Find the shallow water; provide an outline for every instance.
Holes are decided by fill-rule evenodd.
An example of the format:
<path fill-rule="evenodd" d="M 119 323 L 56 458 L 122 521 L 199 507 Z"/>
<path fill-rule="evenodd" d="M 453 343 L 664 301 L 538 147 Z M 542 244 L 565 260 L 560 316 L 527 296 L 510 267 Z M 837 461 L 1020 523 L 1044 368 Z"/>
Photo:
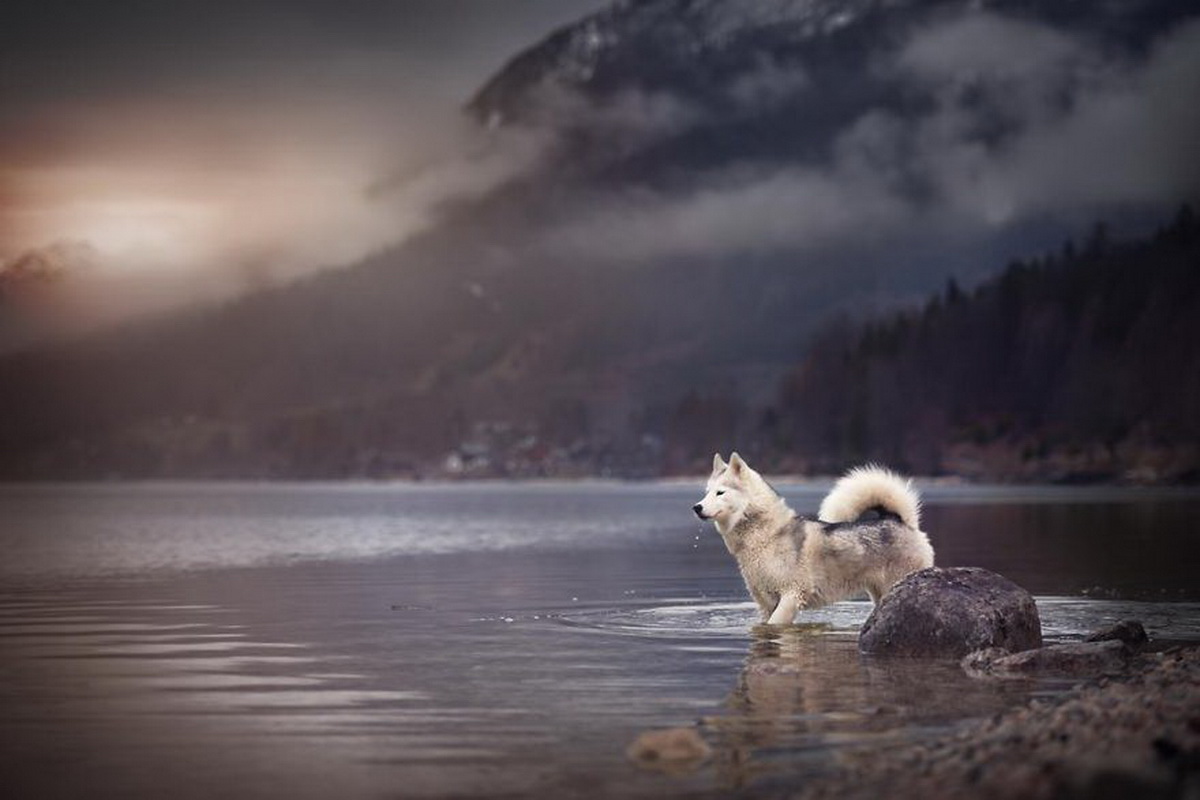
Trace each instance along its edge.
<path fill-rule="evenodd" d="M 608 484 L 455 486 L 155 484 L 0 488 L 0 534 L 8 557 L 0 566 L 0 701 L 6 722 L 0 733 L 0 769 L 14 789 L 48 795 L 136 796 L 233 794 L 237 796 L 660 795 L 775 789 L 820 772 L 848 749 L 890 747 L 1064 688 L 1057 682 L 973 682 L 952 663 L 867 659 L 856 653 L 854 634 L 871 609 L 867 601 L 849 601 L 803 615 L 800 626 L 763 634 L 735 569 L 715 534 L 688 517 L 694 487 Z M 1200 601 L 1193 527 L 1200 498 L 1186 492 L 932 488 L 925 519 L 943 565 L 974 564 L 998 570 L 1036 592 L 1047 638 L 1070 639 L 1118 618 L 1140 618 L 1159 640 L 1200 639 Z M 642 771 L 625 760 L 623 749 L 642 729 L 696 724 L 716 751 L 712 763 L 693 773 L 671 775 Z M 784 491 L 799 511 L 818 505 L 822 486 L 789 486 Z"/>

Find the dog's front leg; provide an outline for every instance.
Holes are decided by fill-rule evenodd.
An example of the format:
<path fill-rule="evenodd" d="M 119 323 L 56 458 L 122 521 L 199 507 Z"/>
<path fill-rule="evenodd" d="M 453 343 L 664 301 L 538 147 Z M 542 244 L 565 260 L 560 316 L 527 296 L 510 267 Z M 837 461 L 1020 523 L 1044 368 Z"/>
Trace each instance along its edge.
<path fill-rule="evenodd" d="M 751 595 L 758 606 L 761 618 L 765 624 L 777 603 L 764 592 L 757 589 L 752 586 L 750 588 Z"/>
<path fill-rule="evenodd" d="M 799 605 L 797 596 L 790 594 L 784 594 L 768 619 L 768 624 L 775 625 L 783 625 L 790 624 L 793 620 Z"/>

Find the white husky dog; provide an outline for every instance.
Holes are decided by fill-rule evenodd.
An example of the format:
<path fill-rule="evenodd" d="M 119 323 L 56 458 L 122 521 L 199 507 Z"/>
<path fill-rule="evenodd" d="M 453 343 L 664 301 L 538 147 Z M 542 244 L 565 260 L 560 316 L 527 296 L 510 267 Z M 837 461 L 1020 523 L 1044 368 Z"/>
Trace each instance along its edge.
<path fill-rule="evenodd" d="M 743 578 L 765 621 L 776 626 L 791 623 L 798 609 L 816 608 L 865 591 L 876 604 L 892 585 L 910 573 L 933 565 L 934 553 L 926 535 L 919 529 L 920 499 L 910 482 L 879 466 L 856 467 L 840 479 L 823 501 L 816 520 L 799 517 L 769 484 L 735 452 L 727 465 L 717 453 L 703 499 L 692 508 L 701 520 L 712 520 L 731 554 L 735 557 Z"/>

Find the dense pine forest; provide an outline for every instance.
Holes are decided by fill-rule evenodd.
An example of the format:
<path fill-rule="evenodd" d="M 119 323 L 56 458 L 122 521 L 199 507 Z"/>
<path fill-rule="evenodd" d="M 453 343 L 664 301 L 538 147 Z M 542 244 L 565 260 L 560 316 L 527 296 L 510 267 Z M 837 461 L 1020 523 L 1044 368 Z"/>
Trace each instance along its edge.
<path fill-rule="evenodd" d="M 1114 243 L 1100 224 L 1082 244 L 1067 243 L 1058 253 L 1012 263 L 1001 275 L 966 293 L 953 281 L 920 309 L 859 325 L 839 324 L 826 329 L 801 365 L 787 378 L 777 406 L 763 421 L 781 468 L 831 470 L 865 459 L 878 459 L 918 473 L 950 473 L 979 479 L 1085 481 L 1092 480 L 1197 481 L 1200 457 L 1200 223 L 1187 206 L 1173 222 L 1144 240 Z"/>

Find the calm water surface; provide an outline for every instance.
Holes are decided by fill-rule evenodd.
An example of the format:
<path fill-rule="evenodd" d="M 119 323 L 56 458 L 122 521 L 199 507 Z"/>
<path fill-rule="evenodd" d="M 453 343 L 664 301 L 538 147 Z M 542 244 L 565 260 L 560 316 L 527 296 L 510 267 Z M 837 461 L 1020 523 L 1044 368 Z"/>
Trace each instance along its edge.
<path fill-rule="evenodd" d="M 607 484 L 466 486 L 155 484 L 0 487 L 0 709 L 0 773 L 19 796 L 273 796 L 327 797 L 687 795 L 780 789 L 819 773 L 850 749 L 893 747 L 1065 687 L 1057 682 L 973 682 L 952 663 L 868 659 L 857 654 L 854 635 L 871 608 L 862 600 L 803 614 L 801 624 L 770 636 L 753 630 L 756 615 L 720 538 L 689 516 L 699 487 Z M 1195 530 L 1200 494 L 1170 491 L 949 488 L 927 487 L 925 522 L 943 565 L 979 565 L 1001 572 L 1035 592 L 1047 638 L 1070 639 L 1117 618 L 1141 618 L 1158 640 L 1200 640 L 1200 554 Z M 642 729 L 695 724 L 716 753 L 710 765 L 672 776 L 641 770 L 624 759 L 624 748 Z M 782 486 L 795 508 L 812 513 L 827 486 Z"/>

